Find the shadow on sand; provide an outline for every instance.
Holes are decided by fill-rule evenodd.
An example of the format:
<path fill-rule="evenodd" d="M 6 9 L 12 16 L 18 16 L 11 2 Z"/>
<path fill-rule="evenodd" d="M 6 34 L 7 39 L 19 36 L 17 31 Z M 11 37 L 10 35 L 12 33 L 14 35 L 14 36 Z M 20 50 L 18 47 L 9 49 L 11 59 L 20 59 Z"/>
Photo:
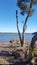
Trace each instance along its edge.
<path fill-rule="evenodd" d="M 9 52 L 6 51 L 2 51 L 0 52 L 0 56 L 6 56 L 7 57 L 7 56 L 11 56 L 11 57 L 9 57 L 9 59 L 5 60 L 8 61 L 9 63 L 12 63 L 8 65 L 34 65 L 30 62 L 29 61 L 26 61 L 26 60 L 24 61 L 22 59 L 20 59 L 20 54 L 16 51 L 16 52 L 12 52 L 12 54 L 9 53 Z M 14 58 L 12 58 L 13 56 Z M 18 60 L 17 62 L 16 60 Z M 18 59 L 19 59 L 19 60 Z M 16 62 L 15 62 L 16 61 Z"/>

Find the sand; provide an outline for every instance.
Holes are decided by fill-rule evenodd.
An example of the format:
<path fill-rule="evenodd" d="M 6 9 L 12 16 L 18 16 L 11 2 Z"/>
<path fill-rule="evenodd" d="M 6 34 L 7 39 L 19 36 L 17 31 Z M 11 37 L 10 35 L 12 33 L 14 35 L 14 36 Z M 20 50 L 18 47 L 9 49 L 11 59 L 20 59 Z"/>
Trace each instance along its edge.
<path fill-rule="evenodd" d="M 20 63 L 21 57 L 24 61 L 24 54 L 26 49 L 27 49 L 25 44 L 24 47 L 21 47 L 20 42 L 17 40 L 13 40 L 12 43 L 8 42 L 2 43 L 0 43 L 0 64 L 4 64 L 2 65 L 7 64 L 17 64 L 15 63 L 19 61 Z"/>

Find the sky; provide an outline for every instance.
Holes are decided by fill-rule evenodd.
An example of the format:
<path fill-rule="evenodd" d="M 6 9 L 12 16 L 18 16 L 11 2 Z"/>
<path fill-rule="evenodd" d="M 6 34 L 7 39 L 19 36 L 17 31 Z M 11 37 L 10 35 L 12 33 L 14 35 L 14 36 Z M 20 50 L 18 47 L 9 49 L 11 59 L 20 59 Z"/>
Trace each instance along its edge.
<path fill-rule="evenodd" d="M 25 16 L 21 16 L 20 14 L 20 10 L 17 6 L 17 0 L 0 0 L 0 32 L 13 32 L 11 33 L 16 32 L 17 32 L 16 19 L 16 8 L 18 10 L 19 14 L 18 13 L 19 17 L 19 22 L 20 20 L 19 24 L 20 32 L 22 32 L 23 23 L 20 22 L 25 20 Z M 37 32 L 37 5 L 35 5 L 34 8 L 35 9 L 34 14 L 30 17 L 29 18 L 27 24 L 26 33 L 30 33 Z"/>

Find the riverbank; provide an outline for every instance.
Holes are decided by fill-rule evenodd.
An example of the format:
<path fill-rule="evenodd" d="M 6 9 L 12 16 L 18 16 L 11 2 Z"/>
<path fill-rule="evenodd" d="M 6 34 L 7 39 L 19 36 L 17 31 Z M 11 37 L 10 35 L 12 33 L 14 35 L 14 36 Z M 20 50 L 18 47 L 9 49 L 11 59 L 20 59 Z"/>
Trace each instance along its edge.
<path fill-rule="evenodd" d="M 0 42 L 0 64 L 4 65 L 5 64 L 15 64 L 15 63 L 20 61 L 22 57 L 22 60 L 24 58 L 24 54 L 22 53 L 25 53 L 26 48 L 27 50 L 26 45 L 24 45 L 23 49 L 20 44 L 20 41 L 16 40 L 11 41 L 13 42 L 6 42 L 1 44 Z M 37 50 L 36 51 L 37 53 Z"/>

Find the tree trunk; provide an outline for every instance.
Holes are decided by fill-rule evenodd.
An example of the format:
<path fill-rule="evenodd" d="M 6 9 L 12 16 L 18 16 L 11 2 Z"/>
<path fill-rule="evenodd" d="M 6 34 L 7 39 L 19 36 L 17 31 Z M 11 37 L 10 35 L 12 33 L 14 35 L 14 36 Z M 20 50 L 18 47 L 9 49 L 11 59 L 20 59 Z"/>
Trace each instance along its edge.
<path fill-rule="evenodd" d="M 23 46 L 23 41 L 21 37 L 21 35 L 18 24 L 18 12 L 16 10 L 16 16 L 17 28 L 20 41 L 21 45 L 22 48 Z"/>
<path fill-rule="evenodd" d="M 23 40 L 21 40 L 21 47 L 23 47 Z"/>

